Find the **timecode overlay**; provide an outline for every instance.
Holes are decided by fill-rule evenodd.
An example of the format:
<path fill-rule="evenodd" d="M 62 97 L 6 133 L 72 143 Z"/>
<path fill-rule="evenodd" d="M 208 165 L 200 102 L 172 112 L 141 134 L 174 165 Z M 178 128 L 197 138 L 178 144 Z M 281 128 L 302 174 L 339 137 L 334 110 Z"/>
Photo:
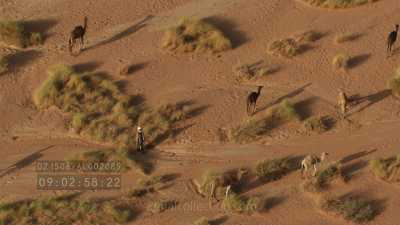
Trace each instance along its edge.
<path fill-rule="evenodd" d="M 100 161 L 55 161 L 49 160 L 45 161 L 36 161 L 37 183 L 37 190 L 105 190 L 120 189 L 122 180 L 120 172 L 122 168 L 122 165 L 120 161 L 99 162 Z"/>

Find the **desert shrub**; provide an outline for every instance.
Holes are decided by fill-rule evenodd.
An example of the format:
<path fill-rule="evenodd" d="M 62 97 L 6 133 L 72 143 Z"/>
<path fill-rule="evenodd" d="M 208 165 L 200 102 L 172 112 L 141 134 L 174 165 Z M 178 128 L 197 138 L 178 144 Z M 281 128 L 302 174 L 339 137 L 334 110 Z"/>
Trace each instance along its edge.
<path fill-rule="evenodd" d="M 352 41 L 358 37 L 358 34 L 354 33 L 343 33 L 341 34 L 340 34 L 336 36 L 335 37 L 334 42 L 338 44 L 350 41 Z"/>
<path fill-rule="evenodd" d="M 194 52 L 198 53 L 209 52 L 215 53 L 231 49 L 232 45 L 230 40 L 224 36 L 224 34 L 212 25 L 202 20 L 190 19 L 182 19 L 178 25 L 178 26 L 169 29 L 165 32 L 164 37 L 162 43 L 162 47 L 166 49 L 171 51 L 186 52 Z"/>
<path fill-rule="evenodd" d="M 161 213 L 167 210 L 168 209 L 175 207 L 177 203 L 176 201 L 166 200 L 157 200 L 148 206 L 147 210 L 153 213 Z"/>
<path fill-rule="evenodd" d="M 22 48 L 26 47 L 27 43 L 26 33 L 24 29 L 23 25 L 21 22 L 13 21 L 0 21 L 0 42 L 4 45 L 10 46 L 18 48 Z"/>
<path fill-rule="evenodd" d="M 335 69 L 339 69 L 346 70 L 348 68 L 349 64 L 351 58 L 348 55 L 344 54 L 337 54 L 333 59 L 332 64 Z"/>
<path fill-rule="evenodd" d="M 133 105 L 133 97 L 125 95 L 120 91 L 118 86 L 113 81 L 95 74 L 84 74 L 76 73 L 71 67 L 63 65 L 57 65 L 49 70 L 49 76 L 34 94 L 34 102 L 39 109 L 45 109 L 51 106 L 55 106 L 64 112 L 72 115 L 72 119 L 71 126 L 77 134 L 91 139 L 95 141 L 113 144 L 122 147 L 128 147 L 133 146 L 133 140 L 135 136 L 135 132 L 134 125 L 138 118 L 139 112 L 138 108 Z"/>
<path fill-rule="evenodd" d="M 142 197 L 146 195 L 146 194 L 153 193 L 163 188 L 164 184 L 165 184 L 170 180 L 168 175 L 160 175 L 158 176 L 152 176 L 148 178 L 138 180 L 137 185 L 136 187 L 130 190 L 129 189 L 128 195 L 132 197 Z"/>
<path fill-rule="evenodd" d="M 302 33 L 296 37 L 296 41 L 299 43 L 303 43 L 304 44 L 317 41 L 318 40 L 322 37 L 323 34 L 319 32 L 311 30 L 312 31 L 309 31 Z"/>
<path fill-rule="evenodd" d="M 0 56 L 0 74 L 1 74 L 7 71 L 8 69 L 8 61 L 6 57 L 4 57 Z"/>
<path fill-rule="evenodd" d="M 324 132 L 329 129 L 328 128 L 323 118 L 324 117 L 318 117 L 314 116 L 305 120 L 303 124 L 305 129 L 310 132 L 315 132 L 320 133 Z"/>
<path fill-rule="evenodd" d="M 223 176 L 224 176 L 222 172 L 208 171 L 207 171 L 202 175 L 202 180 L 199 186 L 199 192 L 204 195 L 208 197 L 212 197 L 212 189 L 214 186 L 215 196 L 217 198 L 219 198 L 225 194 L 225 187 L 222 186 L 222 182 L 220 182 L 224 179 Z"/>
<path fill-rule="evenodd" d="M 366 222 L 371 220 L 375 217 L 377 213 L 372 204 L 368 201 L 358 197 L 347 196 L 340 198 L 322 198 L 319 204 L 321 208 L 325 211 L 330 212 L 343 216 L 346 220 L 350 220 L 357 223 L 361 223 Z"/>
<path fill-rule="evenodd" d="M 274 128 L 286 122 L 299 119 L 300 117 L 292 103 L 285 99 L 277 106 L 268 110 L 264 117 L 256 120 L 254 119 L 247 121 L 243 124 L 229 130 L 228 135 L 229 140 L 233 141 L 237 143 L 246 143 L 260 139 L 263 135 L 267 134 Z"/>
<path fill-rule="evenodd" d="M 400 155 L 396 156 L 398 157 L 394 157 L 384 158 L 374 159 L 369 162 L 369 166 L 374 175 L 379 178 L 387 181 L 398 182 L 400 181 Z"/>
<path fill-rule="evenodd" d="M 45 196 L 35 200 L 27 200 L 6 204 L 0 205 L 0 218 L 5 217 L 0 222 L 7 221 L 5 224 L 55 224 L 54 221 L 58 221 L 58 224 L 74 224 L 79 223 L 84 225 L 105 223 L 106 224 L 122 224 L 130 221 L 134 216 L 134 210 L 125 203 L 116 201 L 97 201 L 76 199 L 73 194 L 68 196 L 54 197 L 50 198 Z"/>
<path fill-rule="evenodd" d="M 38 32 L 32 32 L 29 37 L 29 44 L 32 45 L 42 45 L 44 42 L 44 38 L 42 34 Z"/>
<path fill-rule="evenodd" d="M 281 56 L 289 58 L 293 57 L 297 55 L 301 52 L 301 45 L 291 38 L 286 38 L 288 39 L 284 39 L 271 42 L 268 48 L 268 52 L 274 55 Z"/>
<path fill-rule="evenodd" d="M 348 8 L 357 6 L 378 1 L 379 0 L 302 0 L 312 5 L 325 8 Z"/>
<path fill-rule="evenodd" d="M 315 177 L 307 178 L 307 180 L 302 183 L 302 186 L 304 191 L 314 193 L 323 191 L 328 186 L 330 182 L 336 179 L 340 179 L 344 182 L 344 177 L 341 169 L 341 165 L 338 163 L 333 163 L 331 164 L 325 165 L 318 169 L 316 174 Z"/>
<path fill-rule="evenodd" d="M 209 220 L 207 218 L 203 217 L 199 219 L 194 222 L 193 225 L 210 225 Z"/>
<path fill-rule="evenodd" d="M 262 211 L 264 209 L 264 205 L 265 203 L 263 199 L 259 197 L 255 197 L 245 198 L 238 195 L 234 193 L 230 193 L 223 201 L 223 209 L 229 212 L 240 213 L 246 213 L 251 214 L 253 213 Z"/>
<path fill-rule="evenodd" d="M 242 64 L 244 65 L 239 65 L 234 67 L 234 72 L 236 76 L 237 81 L 241 82 L 242 81 L 248 81 L 253 80 L 264 77 L 268 75 L 273 72 L 274 68 L 271 66 L 265 66 L 258 68 L 251 68 L 251 66 L 247 64 Z"/>
<path fill-rule="evenodd" d="M 269 160 L 266 160 L 258 162 L 255 167 L 255 172 L 258 178 L 267 181 L 277 180 L 281 178 L 283 176 L 292 171 L 295 169 L 296 165 L 295 165 L 290 157 L 286 157 L 282 158 Z"/>
<path fill-rule="evenodd" d="M 398 97 L 400 97 L 400 68 L 398 68 L 395 73 L 394 77 L 390 79 L 388 85 L 389 83 L 389 87 L 391 90 L 392 94 Z"/>

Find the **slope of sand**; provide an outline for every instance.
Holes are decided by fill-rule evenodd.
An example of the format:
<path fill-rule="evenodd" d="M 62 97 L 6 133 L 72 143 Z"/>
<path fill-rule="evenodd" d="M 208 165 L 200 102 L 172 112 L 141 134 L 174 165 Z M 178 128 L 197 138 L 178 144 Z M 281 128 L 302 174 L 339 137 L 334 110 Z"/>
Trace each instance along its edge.
<path fill-rule="evenodd" d="M 198 177 L 209 168 L 222 169 L 254 165 L 259 159 L 324 152 L 330 152 L 330 160 L 339 160 L 344 157 L 365 151 L 372 154 L 361 154 L 345 164 L 347 171 L 351 176 L 350 182 L 333 191 L 337 193 L 360 192 L 382 202 L 385 210 L 368 224 L 393 225 L 399 222 L 399 187 L 376 180 L 369 172 L 365 162 L 371 158 L 398 154 L 400 125 L 399 102 L 387 92 L 387 82 L 398 65 L 398 54 L 386 59 L 385 48 L 386 35 L 400 19 L 397 13 L 400 6 L 397 0 L 382 0 L 375 3 L 347 10 L 330 10 L 314 8 L 293 0 L 247 0 L 203 0 L 199 1 L 181 0 L 112 0 L 67 1 L 55 0 L 34 0 L 16 1 L 0 0 L 1 18 L 33 20 L 32 28 L 48 35 L 45 45 L 20 52 L 2 47 L 0 54 L 11 54 L 11 71 L 0 78 L 0 199 L 12 200 L 51 194 L 58 194 L 62 192 L 42 192 L 35 189 L 34 159 L 64 159 L 78 152 L 101 147 L 81 140 L 68 138 L 64 125 L 65 119 L 55 110 L 40 112 L 35 109 L 31 99 L 33 91 L 47 76 L 46 71 L 49 66 L 61 62 L 76 66 L 77 70 L 103 72 L 119 79 L 117 72 L 121 62 L 133 63 L 137 69 L 125 79 L 126 93 L 142 95 L 149 106 L 156 106 L 161 103 L 189 101 L 190 105 L 199 109 L 197 115 L 178 125 L 185 128 L 174 139 L 160 146 L 151 155 L 157 159 L 155 174 L 176 173 L 180 175 L 173 186 L 153 198 L 174 198 L 180 202 L 176 209 L 153 215 L 144 212 L 130 224 L 190 224 L 202 215 L 215 220 L 215 224 L 249 225 L 272 224 L 348 224 L 343 220 L 319 213 L 311 199 L 299 190 L 300 175 L 296 172 L 279 181 L 258 186 L 244 194 L 261 194 L 271 199 L 271 205 L 265 213 L 250 216 L 225 214 L 218 205 L 209 205 L 208 201 L 196 195 L 190 187 L 190 179 Z M 245 109 L 245 97 L 259 85 L 265 86 L 259 100 L 259 116 L 274 103 L 287 96 L 300 107 L 303 115 L 335 115 L 335 105 L 339 87 L 352 95 L 367 96 L 365 101 L 351 109 L 348 120 L 340 122 L 330 131 L 321 135 L 304 133 L 300 125 L 289 125 L 278 129 L 258 144 L 238 145 L 221 142 L 220 133 L 247 120 Z M 172 55 L 159 49 L 162 30 L 176 23 L 180 17 L 191 17 L 205 18 L 225 32 L 233 41 L 234 49 L 215 56 Z M 269 42 L 309 30 L 314 30 L 325 34 L 309 50 L 292 59 L 277 58 L 266 53 Z M 262 80 L 240 84 L 235 80 L 234 67 L 238 62 L 252 64 L 261 60 L 280 69 Z M 89 17 L 89 25 L 85 50 L 77 57 L 70 56 L 66 47 L 69 31 L 76 25 L 82 23 L 84 15 Z M 333 57 L 341 52 L 357 57 L 347 73 L 333 70 L 331 63 Z M 333 42 L 335 35 L 344 32 L 360 33 L 359 39 L 338 45 Z M 139 175 L 132 172 L 123 175 L 123 192 L 134 184 Z M 121 192 L 87 192 L 89 196 L 117 195 Z M 192 203 L 201 208 L 189 207 Z"/>

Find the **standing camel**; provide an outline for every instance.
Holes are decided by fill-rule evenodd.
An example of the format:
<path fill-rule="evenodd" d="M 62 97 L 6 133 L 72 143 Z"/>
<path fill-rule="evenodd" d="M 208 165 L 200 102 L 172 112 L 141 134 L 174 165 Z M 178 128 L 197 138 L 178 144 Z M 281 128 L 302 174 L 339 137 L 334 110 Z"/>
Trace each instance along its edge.
<path fill-rule="evenodd" d="M 84 38 L 87 28 L 87 23 L 88 19 L 86 16 L 84 19 L 84 23 L 83 27 L 82 25 L 77 26 L 71 31 L 69 39 L 69 49 L 70 53 L 72 53 L 72 49 L 75 44 L 77 39 L 81 40 L 80 41 L 80 47 L 79 51 L 81 51 L 83 48 L 84 42 Z"/>
<path fill-rule="evenodd" d="M 320 157 L 319 157 L 315 155 L 309 155 L 304 158 L 301 162 L 301 170 L 302 178 L 305 171 L 306 173 L 308 169 L 312 167 L 314 168 L 313 176 L 315 176 L 317 172 L 317 164 L 319 164 L 323 162 L 329 154 L 325 152 L 323 152 Z"/>
<path fill-rule="evenodd" d="M 392 54 L 392 48 L 395 43 L 397 39 L 397 34 L 399 29 L 399 25 L 397 23 L 395 26 L 395 30 L 391 32 L 390 33 L 387 39 L 387 54 L 390 55 Z"/>
<path fill-rule="evenodd" d="M 262 86 L 258 86 L 258 91 L 256 92 L 252 92 L 248 95 L 247 100 L 247 114 L 250 116 L 254 114 L 256 107 L 257 100 L 260 94 L 261 90 L 264 87 Z"/>

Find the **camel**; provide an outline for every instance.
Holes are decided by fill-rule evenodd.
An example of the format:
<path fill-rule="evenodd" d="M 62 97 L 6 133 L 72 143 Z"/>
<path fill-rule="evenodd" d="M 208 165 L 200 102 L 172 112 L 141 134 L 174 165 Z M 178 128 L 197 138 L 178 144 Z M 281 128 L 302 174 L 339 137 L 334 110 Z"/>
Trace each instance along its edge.
<path fill-rule="evenodd" d="M 254 114 L 256 107 L 257 100 L 260 94 L 261 90 L 264 87 L 262 86 L 258 86 L 258 91 L 256 92 L 252 92 L 248 95 L 247 100 L 247 114 L 250 116 Z"/>
<path fill-rule="evenodd" d="M 345 116 L 346 112 L 348 107 L 349 99 L 345 93 L 344 92 L 340 90 L 339 92 L 338 101 L 338 106 L 343 117 Z"/>
<path fill-rule="evenodd" d="M 323 152 L 320 157 L 319 157 L 315 155 L 307 155 L 301 162 L 301 168 L 302 178 L 305 171 L 306 173 L 308 169 L 312 167 L 314 168 L 314 171 L 313 176 L 315 176 L 317 172 L 317 165 L 323 162 L 329 154 L 325 152 Z"/>
<path fill-rule="evenodd" d="M 229 195 L 231 189 L 240 183 L 243 178 L 249 171 L 246 169 L 240 168 L 242 169 L 236 170 L 228 171 L 223 174 L 222 175 L 222 176 L 213 183 L 212 182 L 211 191 L 211 198 L 216 198 L 215 193 L 217 187 L 226 187 L 225 198 Z"/>
<path fill-rule="evenodd" d="M 395 30 L 389 33 L 391 34 L 388 35 L 387 42 L 387 52 L 389 56 L 392 52 L 392 48 L 397 39 L 397 34 L 399 29 L 399 25 L 397 23 L 395 26 Z"/>
<path fill-rule="evenodd" d="M 83 48 L 84 42 L 84 37 L 86 33 L 87 29 L 87 22 L 88 18 L 86 16 L 84 19 L 84 25 L 82 26 L 80 25 L 75 27 L 71 32 L 69 40 L 69 49 L 70 53 L 72 53 L 72 49 L 75 44 L 77 39 L 81 40 L 80 41 L 80 52 Z"/>

